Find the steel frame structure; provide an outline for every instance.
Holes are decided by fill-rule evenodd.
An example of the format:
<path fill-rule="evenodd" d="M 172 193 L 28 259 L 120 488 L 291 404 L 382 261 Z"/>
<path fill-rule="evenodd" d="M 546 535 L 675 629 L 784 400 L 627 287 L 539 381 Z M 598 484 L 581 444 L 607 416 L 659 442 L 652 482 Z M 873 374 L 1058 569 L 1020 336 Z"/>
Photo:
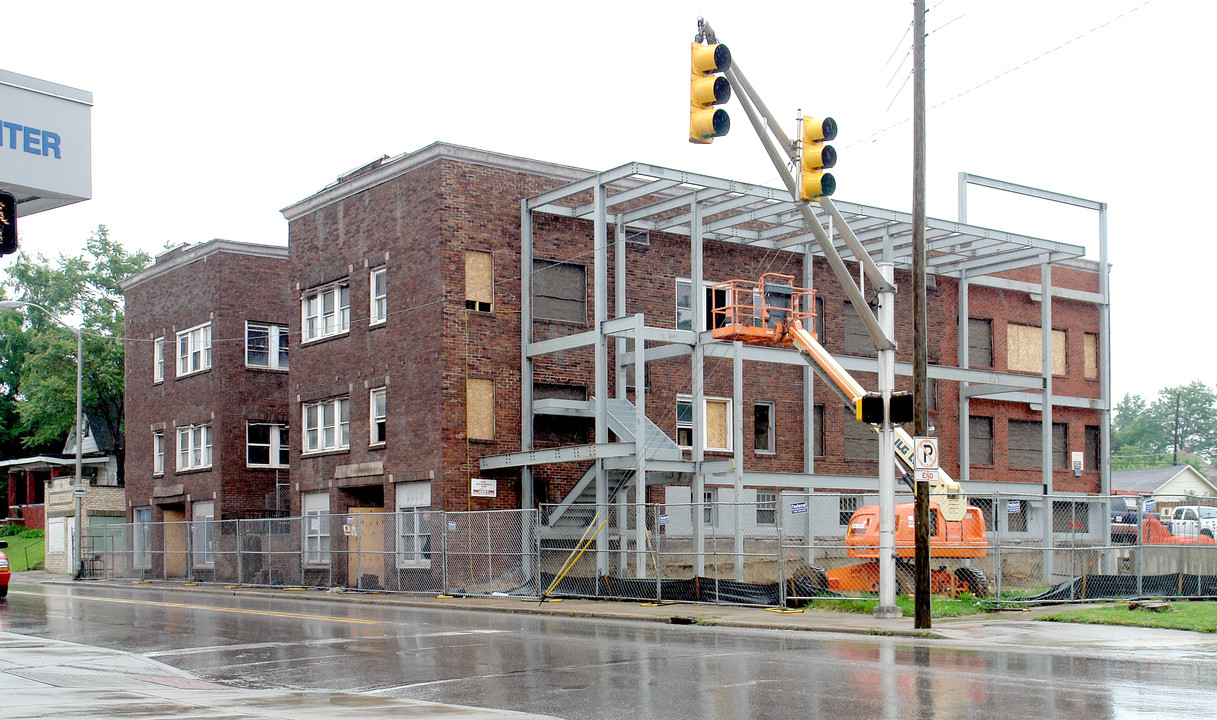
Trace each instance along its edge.
<path fill-rule="evenodd" d="M 804 408 L 814 405 L 812 371 L 796 351 L 714 340 L 709 333 L 648 326 L 643 315 L 608 317 L 608 227 L 615 227 L 615 307 L 621 312 L 628 294 L 625 265 L 627 231 L 663 232 L 688 237 L 692 287 L 703 287 L 703 245 L 709 241 L 803 254 L 804 286 L 812 287 L 813 258 L 825 255 L 804 217 L 807 206 L 822 224 L 836 252 L 858 260 L 841 234 L 840 223 L 845 222 L 871 260 L 911 269 L 913 219 L 910 213 L 839 201 L 820 205 L 793 201 L 785 190 L 636 162 L 578 180 L 521 201 L 521 452 L 482 457 L 481 469 L 521 467 L 521 507 L 533 507 L 532 467 L 542 464 L 593 460 L 596 467 L 596 505 L 609 503 L 606 468 L 632 468 L 639 479 L 650 472 L 683 473 L 692 479 L 694 502 L 700 503 L 706 478 L 730 476 L 738 492 L 744 485 L 795 488 L 825 487 L 875 490 L 876 478 L 814 474 L 812 412 L 805 412 L 805 473 L 749 473 L 743 470 L 742 362 L 746 360 L 804 366 Z M 1109 302 L 1105 204 L 961 174 L 960 221 L 926 218 L 926 271 L 960 280 L 959 367 L 931 365 L 929 377 L 961 384 L 960 417 L 966 418 L 969 399 L 980 396 L 1041 406 L 1048 435 L 1052 405 L 1091 408 L 1102 414 L 1101 453 L 1109 449 L 1110 380 Z M 690 355 L 694 407 L 701 406 L 705 358 L 730 358 L 734 364 L 734 461 L 704 461 L 702 419 L 694 412 L 692 460 L 654 459 L 641 442 L 609 442 L 606 407 L 609 394 L 610 339 L 614 345 L 617 396 L 625 398 L 625 368 L 644 378 L 646 361 Z M 538 342 L 534 341 L 531 302 L 534 216 L 548 215 L 590 222 L 594 240 L 593 330 Z M 967 224 L 965 184 L 979 184 L 1100 210 L 1100 294 L 1074 291 L 1051 286 L 1051 265 L 1084 257 L 1083 246 Z M 967 292 L 970 284 L 1038 294 L 1043 305 L 1044 367 L 1040 376 L 967 368 Z M 1101 398 L 1065 397 L 1052 394 L 1050 338 L 1052 297 L 1090 302 L 1100 307 Z M 595 348 L 594 399 L 581 403 L 533 402 L 533 364 L 537 356 L 588 345 Z M 596 442 L 587 446 L 535 450 L 531 422 L 536 410 L 593 416 Z M 967 455 L 968 423 L 959 422 L 960 481 L 966 491 L 983 492 L 1015 489 L 1013 484 L 970 482 Z M 1041 267 L 1041 284 L 1014 282 L 991 274 L 1034 266 Z M 641 382 L 636 393 L 634 438 L 645 438 L 647 392 Z M 878 359 L 846 356 L 837 359 L 850 372 L 877 372 Z M 1051 436 L 1043 443 L 1044 489 L 1051 490 Z M 693 317 L 705 317 L 704 293 L 693 293 Z M 607 534 L 597 539 L 599 561 L 607 571 Z M 912 375 L 911 363 L 895 363 L 897 375 Z M 1102 491 L 1110 488 L 1108 469 L 1102 468 Z M 695 542 L 702 548 L 701 528 L 695 523 Z M 636 492 L 639 514 L 646 493 Z M 640 536 L 635 548 L 646 547 Z"/>

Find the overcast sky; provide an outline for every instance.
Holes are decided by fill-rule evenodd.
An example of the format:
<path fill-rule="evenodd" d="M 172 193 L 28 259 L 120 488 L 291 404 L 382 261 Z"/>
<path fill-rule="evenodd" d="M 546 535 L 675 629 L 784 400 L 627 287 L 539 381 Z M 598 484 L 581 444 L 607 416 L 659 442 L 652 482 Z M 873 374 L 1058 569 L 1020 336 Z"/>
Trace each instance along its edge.
<path fill-rule="evenodd" d="M 698 15 L 705 15 L 775 115 L 793 120 L 797 112 L 833 116 L 840 126 L 837 198 L 908 212 L 911 208 L 911 3 L 883 0 L 772 2 L 461 3 L 347 2 L 70 3 L 42 0 L 0 44 L 0 68 L 92 91 L 93 200 L 21 219 L 22 249 L 48 255 L 77 250 L 99 223 L 127 247 L 157 252 L 166 245 L 218 238 L 285 245 L 286 223 L 278 212 L 362 164 L 443 141 L 596 170 L 641 161 L 755 183 L 781 184 L 737 103 L 728 104 L 734 130 L 708 147 L 687 143 L 688 54 Z M 1128 391 L 1152 399 L 1160 388 L 1197 380 L 1217 386 L 1209 305 L 1217 242 L 1200 213 L 1212 206 L 1214 150 L 1211 107 L 1217 4 L 1176 0 L 1027 0 L 1018 3 L 927 0 L 928 212 L 933 218 L 957 219 L 957 173 L 964 171 L 1108 203 L 1113 299 L 1113 382 L 1116 401 Z M 1097 260 L 1098 215 L 973 189 L 969 195 L 969 223 L 1080 244 Z"/>

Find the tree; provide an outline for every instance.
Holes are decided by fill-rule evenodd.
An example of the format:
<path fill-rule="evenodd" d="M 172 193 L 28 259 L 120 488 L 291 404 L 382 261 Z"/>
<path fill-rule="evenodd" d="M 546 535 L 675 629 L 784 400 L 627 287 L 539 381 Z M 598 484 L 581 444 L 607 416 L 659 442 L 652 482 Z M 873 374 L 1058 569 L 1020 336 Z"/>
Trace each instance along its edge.
<path fill-rule="evenodd" d="M 39 304 L 83 332 L 83 411 L 94 425 L 103 424 L 114 440 L 120 469 L 122 465 L 124 338 L 123 297 L 119 281 L 146 266 L 152 258 L 145 252 L 127 253 L 118 242 L 111 239 L 105 226 L 101 224 L 86 242 L 84 252 L 77 256 L 62 255 L 53 263 L 41 255 L 33 259 L 23 252 L 8 269 L 6 282 L 17 299 Z M 19 338 L 1 347 L 0 383 L 11 382 L 11 360 L 21 357 L 15 405 L 18 417 L 16 427 L 26 450 L 62 444 L 75 421 L 76 338 L 52 318 L 37 309 L 22 312 Z M 1 320 L 7 329 L 13 326 L 11 316 Z"/>
<path fill-rule="evenodd" d="M 1160 390 L 1152 405 L 1137 395 L 1126 394 L 1116 407 L 1112 427 L 1113 467 L 1118 469 L 1160 466 L 1176 462 L 1176 451 L 1188 450 L 1211 460 L 1217 455 L 1217 393 L 1202 382 L 1194 381 L 1189 384 Z M 1176 416 L 1178 420 L 1178 439 L 1176 443 Z"/>

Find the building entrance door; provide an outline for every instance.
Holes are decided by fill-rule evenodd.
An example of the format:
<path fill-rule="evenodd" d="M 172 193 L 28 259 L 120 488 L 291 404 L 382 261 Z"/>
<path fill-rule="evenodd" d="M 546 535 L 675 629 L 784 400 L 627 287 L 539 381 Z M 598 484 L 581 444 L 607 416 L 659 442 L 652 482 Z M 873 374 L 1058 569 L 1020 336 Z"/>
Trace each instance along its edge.
<path fill-rule="evenodd" d="M 384 589 L 384 575 L 387 559 L 392 557 L 392 537 L 385 537 L 386 525 L 383 507 L 350 507 L 346 512 L 354 521 L 351 528 L 355 536 L 347 538 L 350 551 L 348 562 L 348 586 L 368 590 Z"/>

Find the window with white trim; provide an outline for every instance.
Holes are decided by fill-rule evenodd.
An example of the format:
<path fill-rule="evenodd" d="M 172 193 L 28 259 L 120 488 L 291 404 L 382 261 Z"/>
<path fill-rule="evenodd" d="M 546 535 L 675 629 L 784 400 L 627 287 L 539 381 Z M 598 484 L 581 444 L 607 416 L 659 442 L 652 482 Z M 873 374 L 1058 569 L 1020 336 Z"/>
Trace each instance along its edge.
<path fill-rule="evenodd" d="M 164 431 L 153 431 L 153 450 L 154 476 L 161 476 L 164 472 Z"/>
<path fill-rule="evenodd" d="M 177 333 L 178 355 L 178 377 L 209 369 L 211 365 L 211 323 L 206 323 L 190 329 Z"/>
<path fill-rule="evenodd" d="M 754 407 L 754 451 L 759 454 L 773 454 L 775 450 L 774 442 L 775 438 L 775 404 L 771 402 L 755 402 Z"/>
<path fill-rule="evenodd" d="M 776 525 L 777 492 L 758 491 L 756 497 L 756 521 L 757 525 Z"/>
<path fill-rule="evenodd" d="M 431 513 L 431 490 L 429 482 L 397 483 L 396 493 L 397 551 L 397 568 L 429 568 L 431 564 L 431 545 L 430 541 Z"/>
<path fill-rule="evenodd" d="M 190 470 L 212 467 L 212 453 L 211 424 L 201 424 L 199 425 L 181 426 L 177 428 L 178 456 L 177 471 Z"/>
<path fill-rule="evenodd" d="M 246 366 L 253 367 L 284 370 L 289 368 L 288 341 L 288 331 L 287 326 L 246 322 Z"/>
<path fill-rule="evenodd" d="M 348 332 L 350 319 L 349 300 L 349 284 L 346 280 L 314 289 L 305 294 L 302 299 L 302 341 L 310 341 L 333 336 Z"/>
<path fill-rule="evenodd" d="M 370 310 L 369 325 L 374 325 L 386 322 L 387 318 L 387 270 L 384 266 L 370 270 Z"/>
<path fill-rule="evenodd" d="M 133 513 L 133 567 L 140 569 L 150 569 L 152 556 L 151 531 L 151 507 L 134 508 Z"/>
<path fill-rule="evenodd" d="M 303 449 L 304 453 L 344 449 L 349 449 L 349 399 L 345 397 L 303 404 L 302 409 L 304 434 Z"/>
<path fill-rule="evenodd" d="M 703 449 L 713 451 L 733 451 L 733 409 L 731 400 L 725 398 L 705 397 L 700 408 L 700 415 L 703 426 Z M 691 396 L 677 396 L 677 445 L 685 449 L 693 449 L 693 405 Z"/>
<path fill-rule="evenodd" d="M 214 501 L 202 501 L 193 503 L 191 527 L 192 563 L 194 567 L 214 568 L 215 562 L 215 550 L 214 546 L 215 532 Z"/>
<path fill-rule="evenodd" d="M 158 383 L 164 381 L 164 336 L 154 339 L 154 383 Z"/>
<path fill-rule="evenodd" d="M 289 467 L 289 448 L 288 425 L 279 423 L 260 423 L 250 422 L 247 426 L 247 467 L 284 468 Z"/>
<path fill-rule="evenodd" d="M 369 421 L 371 445 L 383 445 L 386 441 L 386 388 L 382 387 L 370 390 L 369 403 L 370 416 Z"/>
<path fill-rule="evenodd" d="M 678 446 L 684 449 L 691 449 L 693 446 L 693 407 L 691 399 L 678 399 L 677 404 L 676 427 L 677 438 L 676 439 Z"/>
<path fill-rule="evenodd" d="M 302 494 L 302 506 L 304 517 L 304 562 L 309 565 L 321 565 L 328 564 L 330 560 L 330 529 L 329 496 L 327 491 L 307 493 Z"/>

